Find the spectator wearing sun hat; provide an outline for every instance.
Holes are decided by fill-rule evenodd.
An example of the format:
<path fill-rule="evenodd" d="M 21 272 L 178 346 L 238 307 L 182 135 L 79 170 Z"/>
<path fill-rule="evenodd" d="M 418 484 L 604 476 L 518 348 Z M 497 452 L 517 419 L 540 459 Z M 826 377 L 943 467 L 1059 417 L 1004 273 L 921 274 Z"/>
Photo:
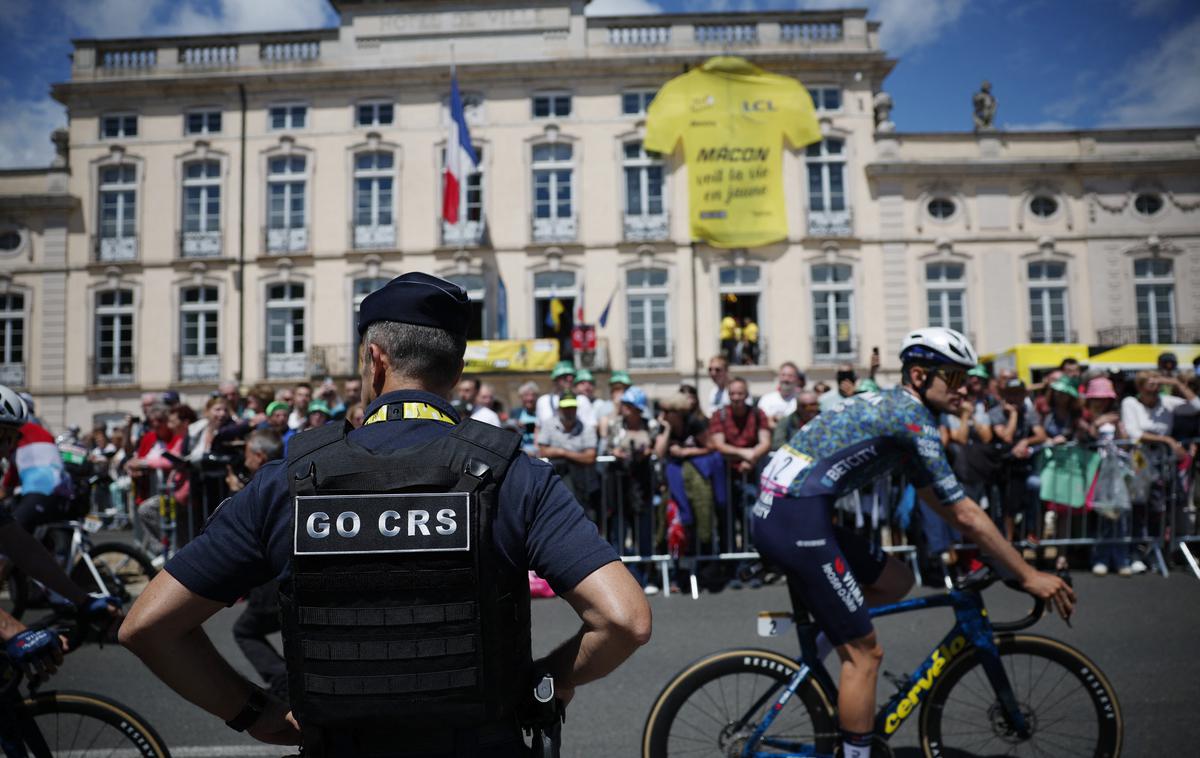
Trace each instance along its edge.
<path fill-rule="evenodd" d="M 593 402 L 593 414 L 597 421 L 598 436 L 603 446 L 608 435 L 610 426 L 619 419 L 619 406 L 623 394 L 633 383 L 628 372 L 621 370 L 611 372 L 609 379 L 609 399 L 598 399 Z"/>
<path fill-rule="evenodd" d="M 538 398 L 536 409 L 539 428 L 545 426 L 557 417 L 560 398 L 571 391 L 577 371 L 572 361 L 560 361 L 551 372 L 552 390 Z M 585 398 L 576 398 L 578 419 L 586 425 L 595 426 L 595 418 L 593 413 L 591 401 Z"/>

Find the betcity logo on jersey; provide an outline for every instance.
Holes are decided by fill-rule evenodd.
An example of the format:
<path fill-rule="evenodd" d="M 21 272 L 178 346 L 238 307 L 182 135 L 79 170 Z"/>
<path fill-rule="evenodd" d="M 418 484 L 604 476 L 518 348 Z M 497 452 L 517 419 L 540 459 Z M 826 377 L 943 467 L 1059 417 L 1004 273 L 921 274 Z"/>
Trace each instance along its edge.
<path fill-rule="evenodd" d="M 847 473 L 859 465 L 878 457 L 877 451 L 874 444 L 861 450 L 857 451 L 834 463 L 827 470 L 822 480 L 828 486 L 838 481 Z"/>
<path fill-rule="evenodd" d="M 857 582 L 852 574 L 846 572 L 846 568 L 841 558 L 837 558 L 834 563 L 823 563 L 822 569 L 827 580 L 834 591 L 842 601 L 850 612 L 854 612 L 864 604 L 864 596 Z"/>

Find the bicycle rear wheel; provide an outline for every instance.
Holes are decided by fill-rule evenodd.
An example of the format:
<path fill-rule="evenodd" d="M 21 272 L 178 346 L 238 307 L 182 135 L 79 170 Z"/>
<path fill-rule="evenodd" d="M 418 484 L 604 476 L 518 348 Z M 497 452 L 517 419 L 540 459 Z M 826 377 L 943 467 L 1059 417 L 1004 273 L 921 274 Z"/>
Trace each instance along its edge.
<path fill-rule="evenodd" d="M 141 593 L 157 573 L 149 557 L 141 549 L 124 543 L 108 542 L 93 547 L 88 553 L 106 586 L 102 588 L 96 586 L 95 580 L 82 557 L 76 564 L 71 573 L 72 579 L 89 592 L 103 591 L 122 600 L 127 608 Z"/>
<path fill-rule="evenodd" d="M 654 703 L 644 729 L 642 758 L 666 758 L 670 756 L 740 756 L 754 731 L 777 701 L 785 686 L 798 669 L 796 661 L 778 653 L 757 649 L 740 649 L 716 653 L 694 663 L 669 682 Z M 755 745 L 756 756 L 776 752 L 782 755 L 833 755 L 837 732 L 832 701 L 813 677 L 808 677 L 795 694 L 783 707 L 760 742 Z"/>
<path fill-rule="evenodd" d="M 87 756 L 126 755 L 148 758 L 169 758 L 169 753 L 161 737 L 139 716 L 121 704 L 93 694 L 76 692 L 46 692 L 25 700 L 20 705 L 21 716 L 32 719 L 51 754 L 57 758 L 83 758 Z M 33 755 L 37 754 L 31 739 L 27 737 L 26 741 Z"/>
<path fill-rule="evenodd" d="M 997 697 L 983 669 L 980 654 L 976 649 L 952 661 L 935 683 L 921 712 L 920 727 L 922 747 L 929 758 L 964 758 L 968 756 L 1030 756 L 1063 755 L 1114 758 L 1119 755 L 1123 738 L 1123 721 L 1114 690 L 1101 671 L 1080 652 L 1056 640 L 1030 635 L 997 635 L 996 644 L 1015 697 L 1031 731 L 1029 739 L 1021 739 L 1007 723 Z"/>

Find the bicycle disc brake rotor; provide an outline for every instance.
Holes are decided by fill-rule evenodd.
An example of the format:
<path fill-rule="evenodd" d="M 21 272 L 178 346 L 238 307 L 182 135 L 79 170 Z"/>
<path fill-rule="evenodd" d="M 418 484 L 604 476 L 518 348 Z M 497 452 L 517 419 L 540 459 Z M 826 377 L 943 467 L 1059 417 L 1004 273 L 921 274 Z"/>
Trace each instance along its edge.
<path fill-rule="evenodd" d="M 1015 726 L 1010 721 L 1001 703 L 997 701 L 990 706 L 988 714 L 993 733 L 999 738 L 1010 744 L 1018 744 L 1033 736 L 1037 730 L 1037 719 L 1035 713 L 1025 702 L 1018 702 L 1018 708 L 1025 722 L 1029 734 L 1029 738 L 1022 738 L 1017 732 Z"/>
<path fill-rule="evenodd" d="M 718 745 L 724 755 L 730 758 L 736 758 L 743 754 L 747 743 L 752 735 L 752 731 L 745 728 L 738 729 L 734 723 L 729 723 L 723 728 L 718 736 Z"/>

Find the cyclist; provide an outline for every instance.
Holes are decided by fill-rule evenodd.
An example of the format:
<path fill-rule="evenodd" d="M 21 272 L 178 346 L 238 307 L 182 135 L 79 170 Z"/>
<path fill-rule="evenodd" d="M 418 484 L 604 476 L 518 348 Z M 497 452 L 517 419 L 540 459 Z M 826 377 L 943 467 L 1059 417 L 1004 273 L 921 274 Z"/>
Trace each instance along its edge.
<path fill-rule="evenodd" d="M 966 496 L 949 465 L 938 434 L 936 416 L 943 412 L 956 413 L 963 397 L 966 372 L 978 363 L 976 352 L 962 333 L 932 326 L 906 335 L 901 348 L 902 387 L 845 397 L 804 426 L 771 460 L 763 472 L 752 524 L 754 543 L 763 555 L 784 568 L 824 634 L 819 647 L 835 646 L 841 663 L 838 708 L 844 757 L 869 758 L 878 670 L 883 652 L 872 627 L 867 606 L 893 602 L 904 596 L 913 585 L 912 573 L 899 561 L 831 522 L 835 499 L 902 465 L 922 498 L 943 519 L 994 558 L 1002 568 L 1014 575 L 1028 593 L 1052 602 L 1064 618 L 1069 617 L 1076 597 L 1062 578 L 1033 570 L 1001 535 L 978 504 Z"/>
<path fill-rule="evenodd" d="M 73 604 L 86 620 L 98 620 L 119 615 L 120 601 L 110 596 L 92 597 L 72 582 L 55 560 L 27 531 L 15 522 L 7 507 L 0 507 L 0 551 L 30 575 Z M 0 639 L 10 661 L 30 675 L 54 672 L 62 660 L 62 647 L 57 636 L 43 630 L 32 630 L 0 609 Z M 39 427 L 30 423 L 24 401 L 10 388 L 0 385 L 0 460 L 8 458 L 25 438 L 25 430 L 31 426 Z"/>

